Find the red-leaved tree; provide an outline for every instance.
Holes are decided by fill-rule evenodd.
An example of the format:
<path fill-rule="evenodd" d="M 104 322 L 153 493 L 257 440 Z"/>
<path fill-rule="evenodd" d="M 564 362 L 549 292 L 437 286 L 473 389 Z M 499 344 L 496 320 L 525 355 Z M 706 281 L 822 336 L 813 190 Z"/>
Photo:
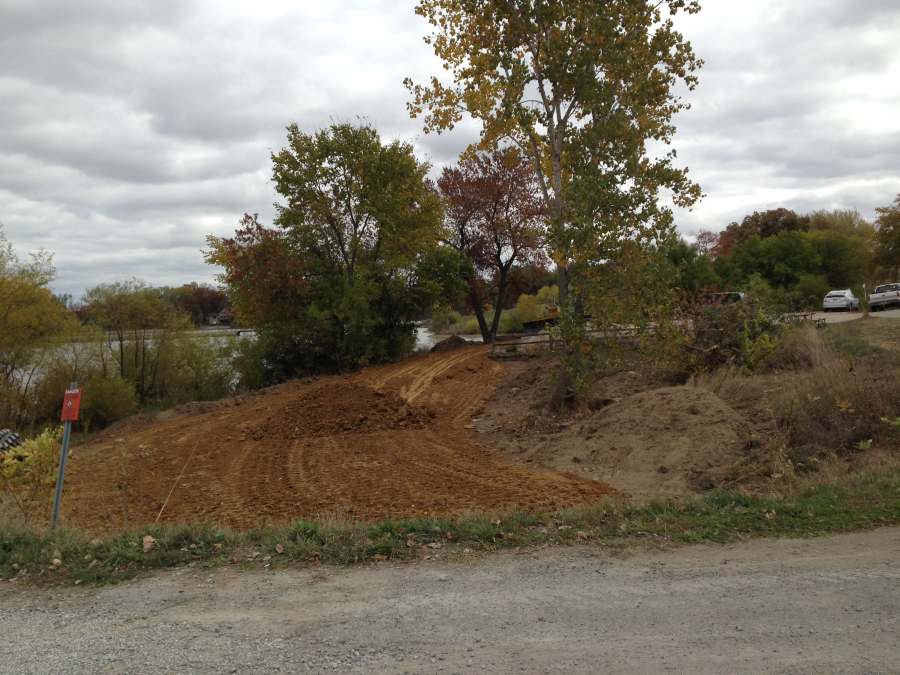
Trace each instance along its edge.
<path fill-rule="evenodd" d="M 302 308 L 308 303 L 309 289 L 308 275 L 302 257 L 295 255 L 284 232 L 264 227 L 258 221 L 256 215 L 244 214 L 233 238 L 207 237 L 209 248 L 205 255 L 207 263 L 221 266 L 224 270 L 219 279 L 229 290 L 229 299 L 241 324 L 258 327 L 275 315 L 287 320 L 299 318 Z"/>
<path fill-rule="evenodd" d="M 445 242 L 457 250 L 472 263 L 468 274 L 469 298 L 484 341 L 492 343 L 498 332 L 504 299 L 511 271 L 515 265 L 541 260 L 546 214 L 532 167 L 514 148 L 484 153 L 467 153 L 456 167 L 446 167 L 438 181 L 438 188 L 445 205 Z M 489 323 L 486 314 L 487 305 L 493 305 L 493 314 Z M 488 281 L 493 281 L 493 297 L 488 297 Z"/>

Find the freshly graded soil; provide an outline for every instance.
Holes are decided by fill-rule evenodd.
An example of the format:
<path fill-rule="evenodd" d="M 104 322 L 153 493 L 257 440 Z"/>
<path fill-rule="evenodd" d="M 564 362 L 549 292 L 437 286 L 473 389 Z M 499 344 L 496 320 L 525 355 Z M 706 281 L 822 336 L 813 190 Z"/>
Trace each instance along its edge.
<path fill-rule="evenodd" d="M 95 533 L 154 522 L 206 521 L 240 529 L 322 516 L 363 519 L 424 515 L 444 515 L 513 508 L 554 509 L 597 500 L 614 490 L 588 478 L 522 464 L 474 438 L 470 414 L 489 396 L 505 367 L 489 359 L 483 346 L 413 357 L 397 364 L 367 369 L 353 376 L 290 382 L 243 399 L 129 421 L 72 453 L 65 489 L 64 520 Z"/>

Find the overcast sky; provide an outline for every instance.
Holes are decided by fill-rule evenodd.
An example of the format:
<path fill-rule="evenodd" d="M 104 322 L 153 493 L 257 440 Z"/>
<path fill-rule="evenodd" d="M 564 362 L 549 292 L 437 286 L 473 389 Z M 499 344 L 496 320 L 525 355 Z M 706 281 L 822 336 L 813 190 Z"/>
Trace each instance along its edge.
<path fill-rule="evenodd" d="M 309 130 L 362 116 L 375 124 L 385 137 L 413 140 L 421 156 L 438 165 L 449 162 L 477 135 L 472 127 L 438 137 L 425 137 L 406 113 L 405 75 L 421 80 L 440 68 L 421 39 L 428 25 L 413 13 L 414 0 L 0 0 L 0 220 L 19 253 L 42 247 L 55 252 L 59 276 L 55 288 L 77 295 L 92 284 L 135 276 L 157 285 L 211 280 L 216 272 L 202 262 L 201 250 L 207 233 L 228 234 L 243 212 L 257 212 L 268 221 L 276 197 L 270 182 L 270 152 L 281 147 L 289 121 Z M 706 64 L 690 111 L 680 117 L 676 149 L 708 197 L 693 212 L 679 214 L 679 228 L 688 236 L 701 227 L 720 229 L 746 212 L 783 205 L 800 210 L 856 207 L 867 217 L 900 193 L 900 3 L 896 0 L 703 0 L 704 12 L 679 23 Z"/>

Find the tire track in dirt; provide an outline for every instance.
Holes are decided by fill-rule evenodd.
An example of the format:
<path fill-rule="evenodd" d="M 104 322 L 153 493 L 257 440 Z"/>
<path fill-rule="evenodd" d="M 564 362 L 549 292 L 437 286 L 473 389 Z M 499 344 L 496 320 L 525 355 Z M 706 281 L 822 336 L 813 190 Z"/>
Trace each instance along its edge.
<path fill-rule="evenodd" d="M 607 486 L 580 477 L 515 463 L 496 450 L 478 442 L 468 428 L 471 414 L 488 398 L 504 367 L 489 358 L 486 348 L 476 346 L 444 353 L 419 356 L 397 364 L 366 369 L 354 375 L 288 383 L 231 406 L 163 421 L 131 424 L 119 438 L 100 437 L 95 444 L 77 449 L 67 487 L 65 514 L 70 521 L 90 531 L 114 530 L 122 519 L 113 517 L 115 500 L 128 502 L 130 524 L 152 522 L 192 450 L 197 449 L 160 519 L 164 522 L 204 521 L 244 528 L 330 514 L 367 520 L 388 517 L 453 514 L 514 507 L 552 509 L 593 501 L 613 491 Z M 134 495 L 123 493 L 117 480 L 114 449 L 128 447 Z M 307 416 L 302 405 L 315 407 Z"/>

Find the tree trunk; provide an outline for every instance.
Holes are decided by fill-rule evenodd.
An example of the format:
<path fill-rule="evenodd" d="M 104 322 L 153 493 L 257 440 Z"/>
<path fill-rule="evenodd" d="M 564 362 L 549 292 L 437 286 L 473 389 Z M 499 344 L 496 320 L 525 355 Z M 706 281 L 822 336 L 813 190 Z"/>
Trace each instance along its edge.
<path fill-rule="evenodd" d="M 484 343 L 489 343 L 491 336 L 484 312 L 481 299 L 477 292 L 473 282 L 470 282 L 470 299 L 479 327 L 482 337 Z"/>
<path fill-rule="evenodd" d="M 557 268 L 559 295 L 559 302 L 561 310 L 564 311 L 568 307 L 569 297 L 569 272 L 567 267 L 559 264 Z"/>
<path fill-rule="evenodd" d="M 494 310 L 493 320 L 490 331 L 490 343 L 493 344 L 495 342 L 498 331 L 502 310 L 503 301 L 507 284 L 509 268 L 501 266 L 499 270 L 498 290 Z"/>
<path fill-rule="evenodd" d="M 552 173 L 553 197 L 552 208 L 553 228 L 556 241 L 555 245 L 557 255 L 558 281 L 560 304 L 561 311 L 566 312 L 569 301 L 569 287 L 568 262 L 569 248 L 568 243 L 565 239 L 565 207 L 563 195 L 562 154 L 561 141 L 551 129 L 552 137 Z"/>

